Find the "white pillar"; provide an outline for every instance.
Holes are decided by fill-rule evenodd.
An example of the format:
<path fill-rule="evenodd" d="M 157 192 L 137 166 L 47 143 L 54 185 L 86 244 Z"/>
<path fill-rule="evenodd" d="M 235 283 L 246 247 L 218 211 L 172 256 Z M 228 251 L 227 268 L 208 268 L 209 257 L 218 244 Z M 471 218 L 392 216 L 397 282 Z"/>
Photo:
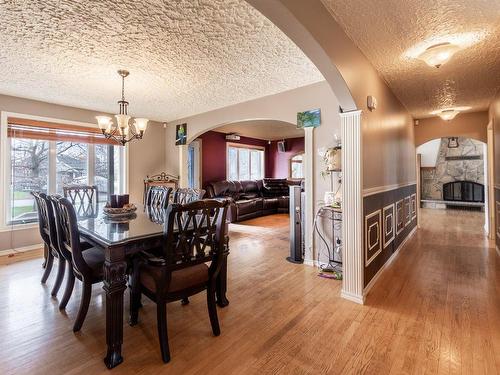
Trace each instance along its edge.
<path fill-rule="evenodd" d="M 188 145 L 180 145 L 179 148 L 179 187 L 183 187 L 184 188 L 188 186 Z"/>
<path fill-rule="evenodd" d="M 363 288 L 363 249 L 362 232 L 363 228 L 362 167 L 362 144 L 361 111 L 357 110 L 340 114 L 341 120 L 342 164 L 343 224 L 342 228 L 343 248 L 343 279 L 341 297 L 362 304 L 364 303 Z"/>
<path fill-rule="evenodd" d="M 305 220 L 304 224 L 305 228 L 304 232 L 305 240 L 305 254 L 304 259 L 314 262 L 315 256 L 313 253 L 313 235 L 314 231 L 313 227 L 314 215 L 314 184 L 313 180 L 314 176 L 314 144 L 313 140 L 314 132 L 314 127 L 304 128 L 304 144 L 305 142 L 304 159 L 305 195 L 306 202 L 305 203 Z"/>

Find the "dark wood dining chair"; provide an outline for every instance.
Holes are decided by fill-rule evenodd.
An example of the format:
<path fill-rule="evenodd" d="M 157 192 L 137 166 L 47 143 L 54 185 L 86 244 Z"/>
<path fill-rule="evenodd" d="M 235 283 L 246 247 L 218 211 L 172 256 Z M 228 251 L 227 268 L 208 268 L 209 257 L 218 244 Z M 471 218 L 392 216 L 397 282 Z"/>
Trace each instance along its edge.
<path fill-rule="evenodd" d="M 201 189 L 187 188 L 178 188 L 174 190 L 173 195 L 173 203 L 184 204 L 203 199 L 203 197 L 205 194 L 205 190 Z"/>
<path fill-rule="evenodd" d="M 73 331 L 76 332 L 80 330 L 87 314 L 90 302 L 92 290 L 92 285 L 103 281 L 104 249 L 97 247 L 91 247 L 83 251 L 80 242 L 80 236 L 75 209 L 68 199 L 55 196 L 51 196 L 50 199 L 53 204 L 56 221 L 57 235 L 59 247 L 62 253 L 66 258 L 71 260 L 71 264 L 73 269 L 72 277 L 68 282 L 66 292 L 70 295 L 73 288 L 75 277 L 83 283 L 82 294 L 78 314 L 73 327 Z"/>
<path fill-rule="evenodd" d="M 97 211 L 98 201 L 98 190 L 97 186 L 93 185 L 69 185 L 63 187 L 63 193 L 64 197 L 68 199 L 74 206 L 79 217 L 94 217 Z"/>
<path fill-rule="evenodd" d="M 44 243 L 44 253 L 46 254 L 45 269 L 41 279 L 41 283 L 46 283 L 53 266 L 54 258 L 58 259 L 58 270 L 54 284 L 51 293 L 52 296 L 56 296 L 59 290 L 64 277 L 66 261 L 59 251 L 57 245 L 54 241 L 56 237 L 52 207 L 48 204 L 46 193 L 36 192 L 31 192 L 31 195 L 34 197 L 38 213 L 39 229 L 41 237 Z"/>
<path fill-rule="evenodd" d="M 215 299 L 216 279 L 227 257 L 228 252 L 226 227 L 227 201 L 205 200 L 199 200 L 185 205 L 173 204 L 168 206 L 165 218 L 163 248 L 163 255 L 157 256 L 145 253 L 135 259 L 130 285 L 130 325 L 138 324 L 138 317 L 142 293 L 157 304 L 157 327 L 162 358 L 165 363 L 170 361 L 167 327 L 167 316 L 166 303 L 183 299 L 206 290 L 208 311 L 213 333 L 217 337 L 220 333 Z"/>
<path fill-rule="evenodd" d="M 156 208 L 165 208 L 168 206 L 172 190 L 172 187 L 158 186 L 151 186 L 148 190 L 146 200 L 146 206 Z"/>

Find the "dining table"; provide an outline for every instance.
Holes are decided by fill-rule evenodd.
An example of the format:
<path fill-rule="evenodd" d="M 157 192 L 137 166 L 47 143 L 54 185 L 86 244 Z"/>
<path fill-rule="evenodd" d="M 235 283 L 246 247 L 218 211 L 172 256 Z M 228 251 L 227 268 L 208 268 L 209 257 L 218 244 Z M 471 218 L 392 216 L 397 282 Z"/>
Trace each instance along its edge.
<path fill-rule="evenodd" d="M 80 216 L 77 211 L 78 225 L 81 237 L 92 245 L 102 248 L 105 256 L 105 260 L 103 268 L 103 288 L 105 292 L 106 326 L 106 338 L 107 352 L 104 362 L 109 369 L 113 368 L 123 362 L 122 350 L 123 336 L 124 294 L 127 287 L 127 269 L 134 254 L 155 248 L 161 247 L 164 236 L 164 231 L 162 223 L 163 209 L 152 210 L 148 207 L 137 205 L 137 209 L 131 216 L 119 218 L 110 218 L 103 212 L 104 204 L 98 204 L 93 213 L 86 212 Z M 221 307 L 227 306 L 229 302 L 226 296 L 227 284 L 227 263 L 225 262 L 217 279 L 216 292 L 217 304 Z"/>

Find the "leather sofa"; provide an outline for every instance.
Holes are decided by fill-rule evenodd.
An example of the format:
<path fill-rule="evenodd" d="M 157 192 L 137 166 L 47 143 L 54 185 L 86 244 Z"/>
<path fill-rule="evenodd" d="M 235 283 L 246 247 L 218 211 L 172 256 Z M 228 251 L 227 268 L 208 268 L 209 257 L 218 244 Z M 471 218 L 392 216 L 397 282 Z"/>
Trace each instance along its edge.
<path fill-rule="evenodd" d="M 289 185 L 300 185 L 302 181 L 298 181 L 283 179 L 266 179 L 261 180 L 237 181 L 222 181 L 209 183 L 205 186 L 206 194 L 205 198 L 224 199 L 230 201 L 228 216 L 229 222 L 237 222 L 265 215 L 277 213 L 288 213 L 289 209 Z"/>

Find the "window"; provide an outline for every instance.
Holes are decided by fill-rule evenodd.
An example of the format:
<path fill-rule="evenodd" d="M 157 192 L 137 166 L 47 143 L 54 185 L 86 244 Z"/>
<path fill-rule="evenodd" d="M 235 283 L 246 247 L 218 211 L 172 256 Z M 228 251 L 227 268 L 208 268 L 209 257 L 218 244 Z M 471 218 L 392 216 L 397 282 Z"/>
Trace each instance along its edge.
<path fill-rule="evenodd" d="M 301 153 L 294 156 L 290 159 L 290 178 L 295 179 L 303 179 L 304 177 L 303 164 L 303 157 L 304 155 L 305 154 Z"/>
<path fill-rule="evenodd" d="M 0 222 L 10 225 L 36 222 L 38 218 L 34 200 L 29 192 L 36 191 L 63 194 L 63 186 L 74 184 L 97 185 L 99 192 L 99 201 L 106 201 L 109 194 L 123 191 L 122 185 L 123 179 L 120 173 L 124 158 L 124 148 L 113 143 L 96 133 L 96 129 L 73 125 L 66 125 L 21 119 L 9 118 L 8 123 L 6 148 L 2 156 L 6 173 L 5 210 L 3 217 Z"/>
<path fill-rule="evenodd" d="M 56 142 L 56 193 L 63 194 L 63 187 L 69 185 L 73 185 L 77 184 L 84 185 L 88 184 L 88 144 L 69 142 Z"/>
<path fill-rule="evenodd" d="M 227 176 L 228 180 L 237 180 L 262 179 L 264 176 L 264 148 L 260 147 L 235 144 L 228 144 L 227 151 Z"/>
<path fill-rule="evenodd" d="M 10 155 L 11 165 L 10 171 L 11 175 L 11 187 L 8 199 L 11 203 L 8 208 L 8 218 L 12 220 L 37 221 L 37 216 L 34 199 L 29 192 L 34 190 L 48 193 L 49 147 L 49 142 L 41 140 L 21 139 L 12 138 Z"/>

